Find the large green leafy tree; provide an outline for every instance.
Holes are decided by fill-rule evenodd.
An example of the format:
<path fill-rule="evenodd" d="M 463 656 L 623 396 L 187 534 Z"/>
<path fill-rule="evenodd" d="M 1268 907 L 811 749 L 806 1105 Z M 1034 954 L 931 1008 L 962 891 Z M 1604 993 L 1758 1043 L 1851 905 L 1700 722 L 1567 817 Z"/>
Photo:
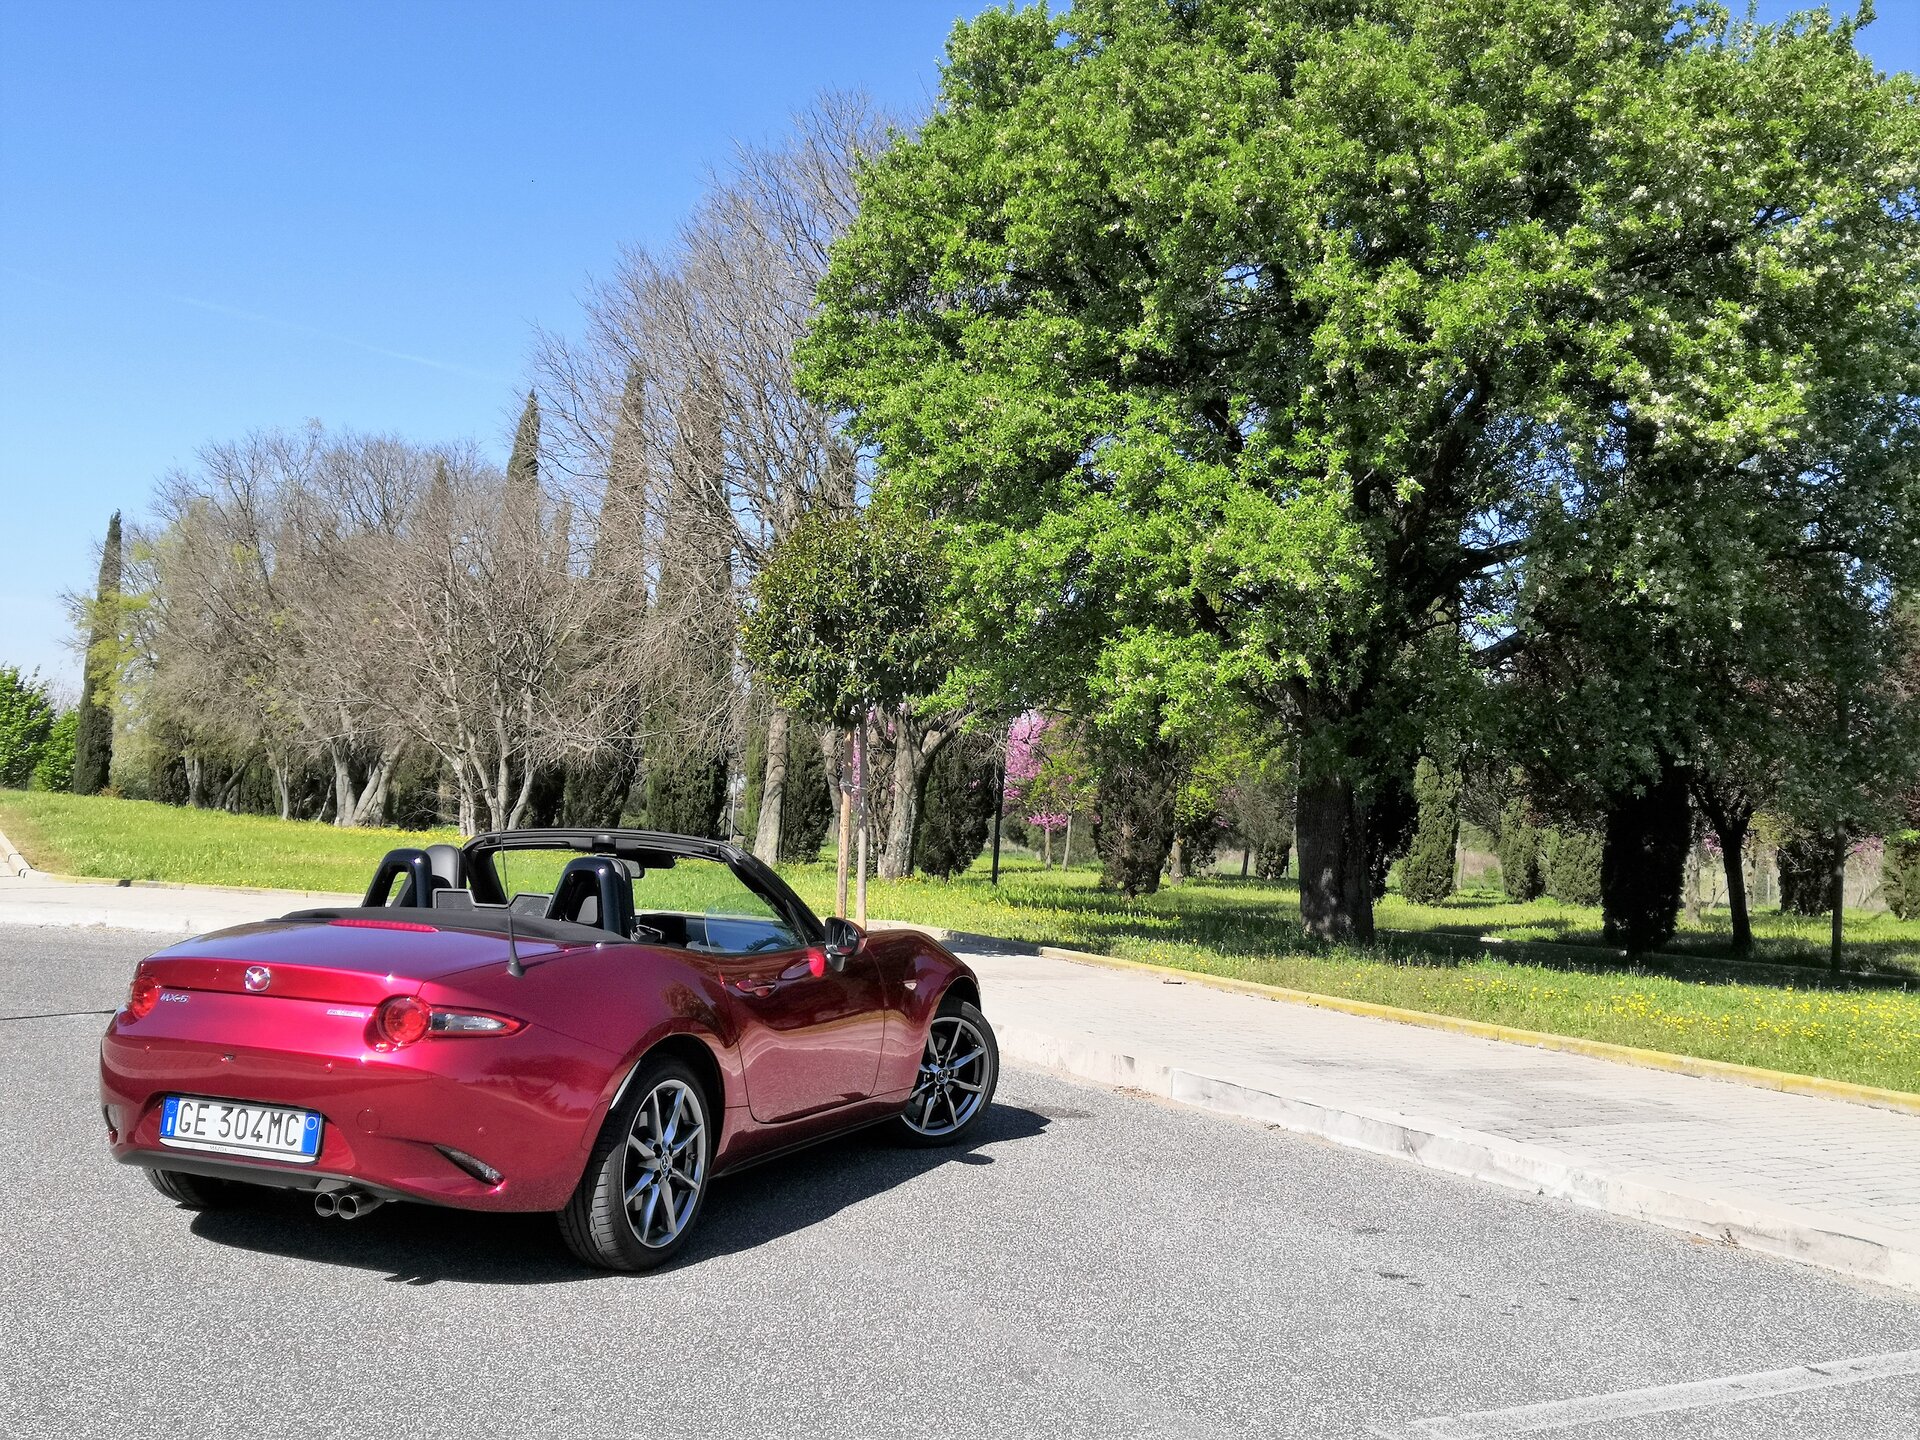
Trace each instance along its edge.
<path fill-rule="evenodd" d="M 1547 556 L 1574 567 L 1601 504 L 1630 529 L 1673 497 L 1633 482 L 1698 438 L 1722 454 L 1773 455 L 1788 447 L 1815 401 L 1812 374 L 1849 367 L 1862 393 L 1885 397 L 1913 315 L 1914 86 L 1876 78 L 1843 24 L 1752 30 L 1714 7 L 1657 0 L 1086 1 L 1061 14 L 992 11 L 954 30 L 937 115 L 863 172 L 861 216 L 837 250 L 803 362 L 803 382 L 879 450 L 887 483 L 942 519 L 966 599 L 957 618 L 979 669 L 1021 698 L 1078 693 L 1097 716 L 1198 724 L 1229 690 L 1292 727 L 1302 743 L 1297 825 L 1305 922 L 1330 938 L 1370 934 L 1366 800 L 1384 763 L 1473 667 L 1502 663 L 1534 637 L 1513 603 L 1531 565 Z M 1693 492 L 1700 520 L 1738 535 L 1769 489 L 1747 482 Z"/>
<path fill-rule="evenodd" d="M 774 545 L 753 581 L 740 633 L 744 656 L 774 703 L 802 722 L 854 731 L 857 757 L 865 758 L 865 733 L 875 712 L 891 712 L 903 722 L 913 703 L 937 690 L 950 671 L 944 596 L 946 573 L 922 528 L 895 514 L 862 510 L 835 514 L 820 510 L 802 518 Z M 849 819 L 843 794 L 838 890 L 844 900 Z"/>

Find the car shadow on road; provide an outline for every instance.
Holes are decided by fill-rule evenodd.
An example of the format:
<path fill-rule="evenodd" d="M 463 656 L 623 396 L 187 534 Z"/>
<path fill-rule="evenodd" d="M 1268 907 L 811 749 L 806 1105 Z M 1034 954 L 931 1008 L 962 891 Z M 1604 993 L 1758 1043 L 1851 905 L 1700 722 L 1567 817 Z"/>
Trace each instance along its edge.
<path fill-rule="evenodd" d="M 353 1222 L 317 1217 L 309 1195 L 293 1192 L 263 1192 L 259 1200 L 235 1209 L 201 1212 L 192 1219 L 191 1232 L 202 1240 L 263 1254 L 384 1273 L 391 1283 L 423 1285 L 447 1281 L 469 1284 L 536 1285 L 619 1277 L 581 1264 L 562 1244 L 552 1217 L 544 1214 L 491 1214 L 409 1204 L 389 1204 Z M 785 1156 L 715 1182 L 679 1266 L 753 1248 L 817 1224 L 845 1208 L 945 1165 L 991 1166 L 990 1147 L 1042 1135 L 1049 1117 L 1018 1105 L 994 1104 L 973 1140 L 955 1147 L 912 1149 L 891 1144 L 881 1126 Z"/>

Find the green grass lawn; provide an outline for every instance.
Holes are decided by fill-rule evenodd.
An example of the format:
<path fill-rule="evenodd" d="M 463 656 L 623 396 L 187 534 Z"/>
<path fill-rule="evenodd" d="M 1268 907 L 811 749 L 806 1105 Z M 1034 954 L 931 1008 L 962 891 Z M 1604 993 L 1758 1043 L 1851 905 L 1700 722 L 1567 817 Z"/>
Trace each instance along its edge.
<path fill-rule="evenodd" d="M 358 893 L 364 891 L 380 858 L 391 848 L 459 838 L 453 831 L 431 833 L 337 828 L 327 824 L 191 809 L 148 802 L 32 791 L 0 790 L 0 827 L 36 868 L 64 875 Z"/>
<path fill-rule="evenodd" d="M 1408 1008 L 1920 1093 L 1920 991 L 1819 987 L 1821 976 L 1755 968 L 1747 984 L 1738 965 L 1681 959 L 1666 976 L 1628 972 L 1596 952 L 1567 951 L 1565 963 L 1508 963 L 1467 945 L 1455 956 L 1421 943 L 1421 935 L 1596 943 L 1598 912 L 1541 901 L 1520 905 L 1485 896 L 1463 896 L 1437 907 L 1414 906 L 1390 895 L 1378 911 L 1382 928 L 1417 933 L 1364 949 L 1322 946 L 1301 935 L 1293 885 L 1213 877 L 1131 901 L 1097 890 L 1091 870 L 1047 871 L 1017 860 L 990 886 L 982 865 L 955 881 L 872 882 L 871 915 L 1096 952 Z M 0 791 L 0 827 L 40 868 L 68 874 L 359 891 L 385 849 L 447 836 L 351 830 L 116 800 Z M 1887 964 L 1920 958 L 1920 924 L 1863 915 L 1848 925 L 1849 948 Z M 1824 923 L 1765 913 L 1755 917 L 1770 959 L 1806 958 L 1819 954 Z M 787 866 L 789 880 L 821 914 L 832 908 L 834 879 L 830 864 Z M 1724 941 L 1724 915 L 1718 943 L 1711 917 L 1675 942 L 1680 951 L 1709 958 Z"/>
<path fill-rule="evenodd" d="M 1440 906 L 1417 905 L 1391 893 L 1375 908 L 1379 928 L 1475 938 L 1489 936 L 1509 941 L 1594 946 L 1604 945 L 1598 908 L 1566 905 L 1547 899 L 1517 904 L 1495 892 L 1456 895 Z M 1845 950 L 1851 965 L 1920 974 L 1920 920 L 1901 921 L 1889 913 L 1851 911 L 1845 917 Z M 1752 912 L 1756 959 L 1772 963 L 1825 966 L 1828 957 L 1830 920 L 1827 916 L 1805 917 L 1770 908 Z M 1686 920 L 1662 953 L 1714 960 L 1727 958 L 1731 936 L 1730 913 L 1724 907 L 1705 910 L 1697 920 Z"/>

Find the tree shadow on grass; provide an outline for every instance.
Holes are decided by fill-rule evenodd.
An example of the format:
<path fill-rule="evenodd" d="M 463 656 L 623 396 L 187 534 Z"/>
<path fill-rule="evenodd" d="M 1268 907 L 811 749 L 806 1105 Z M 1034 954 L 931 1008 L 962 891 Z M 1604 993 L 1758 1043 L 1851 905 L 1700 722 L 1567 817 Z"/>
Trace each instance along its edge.
<path fill-rule="evenodd" d="M 1386 929 L 1371 946 L 1334 945 L 1305 933 L 1290 897 L 1207 910 L 1204 896 L 1253 885 L 1233 877 L 1212 877 L 1188 892 L 1170 891 L 1124 905 L 1111 893 L 1077 886 L 1048 892 L 1016 891 L 1002 896 L 997 904 L 1013 912 L 1032 911 L 1027 938 L 996 937 L 979 947 L 1004 954 L 1033 954 L 1041 944 L 1100 953 L 1139 953 L 1143 947 L 1189 947 L 1205 956 L 1256 962 L 1288 956 L 1449 969 L 1486 959 L 1570 973 L 1660 976 L 1702 984 L 1804 989 L 1902 989 L 1920 986 L 1915 943 L 1896 940 L 1848 942 L 1846 973 L 1828 972 L 1823 950 L 1804 942 L 1762 935 L 1755 958 L 1732 957 L 1726 934 L 1682 932 L 1660 954 L 1635 958 L 1606 943 L 1589 918 L 1549 912 L 1496 927 L 1546 932 L 1544 936 L 1505 940 L 1471 917 L 1473 912 L 1513 907 L 1514 902 L 1479 896 L 1451 897 L 1444 910 L 1467 912 L 1456 922 L 1429 923 L 1416 931 Z M 1049 914 L 1064 932 L 1047 936 Z"/>
<path fill-rule="evenodd" d="M 565 1248 L 550 1214 L 488 1214 L 406 1203 L 387 1204 L 357 1221 L 326 1220 L 313 1213 L 310 1193 L 263 1190 L 255 1202 L 229 1210 L 199 1212 L 189 1227 L 198 1239 L 263 1254 L 382 1273 L 391 1284 L 427 1285 L 444 1281 L 485 1285 L 544 1285 L 621 1277 L 583 1265 Z M 955 1147 L 910 1150 L 887 1142 L 884 1126 L 862 1131 L 714 1181 L 691 1239 L 674 1267 L 753 1248 L 812 1226 L 853 1204 L 906 1183 L 944 1164 L 991 1166 L 993 1146 L 1041 1136 L 1049 1118 L 1019 1105 L 994 1104 L 971 1141 Z"/>

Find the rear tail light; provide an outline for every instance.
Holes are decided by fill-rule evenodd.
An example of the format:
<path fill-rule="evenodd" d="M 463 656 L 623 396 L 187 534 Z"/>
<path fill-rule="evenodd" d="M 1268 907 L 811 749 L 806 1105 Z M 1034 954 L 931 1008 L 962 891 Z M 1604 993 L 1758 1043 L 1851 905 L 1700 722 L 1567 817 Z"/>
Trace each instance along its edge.
<path fill-rule="evenodd" d="M 429 1035 L 447 1037 L 501 1035 L 514 1033 L 525 1027 L 523 1022 L 513 1018 L 479 1012 L 460 1012 L 431 1008 L 415 997 L 401 996 L 384 1001 L 374 1016 L 374 1027 L 380 1039 L 395 1048 L 411 1044 Z"/>
<path fill-rule="evenodd" d="M 428 1033 L 430 1025 L 430 1012 L 427 1006 L 414 997 L 402 996 L 384 1001 L 376 1013 L 374 1022 L 376 1030 L 387 1043 L 396 1047 L 404 1046 L 418 1041 Z"/>
<path fill-rule="evenodd" d="M 142 971 L 137 972 L 131 984 L 125 1010 L 130 1017 L 137 1020 L 143 1018 L 151 1012 L 157 1003 L 161 989 L 160 983 L 150 975 Z"/>

